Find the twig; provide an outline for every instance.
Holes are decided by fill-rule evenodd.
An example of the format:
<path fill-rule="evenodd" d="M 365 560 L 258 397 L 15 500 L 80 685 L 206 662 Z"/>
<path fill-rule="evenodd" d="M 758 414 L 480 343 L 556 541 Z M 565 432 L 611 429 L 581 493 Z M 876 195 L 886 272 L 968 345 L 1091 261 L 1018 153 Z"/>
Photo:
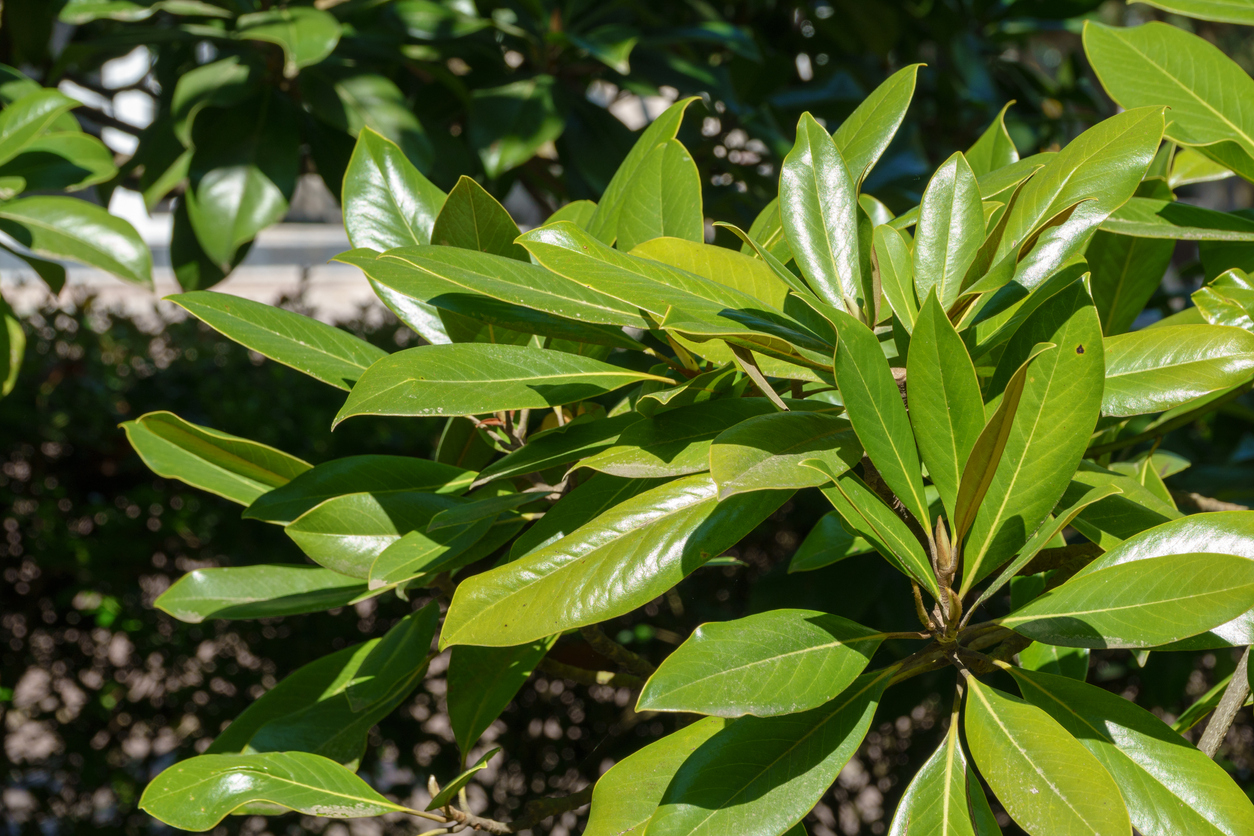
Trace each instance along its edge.
<path fill-rule="evenodd" d="M 528 803 L 524 808 L 523 815 L 510 824 L 511 833 L 529 829 L 548 818 L 585 806 L 591 801 L 594 785 L 590 783 L 578 792 L 565 796 L 536 799 Z"/>
<path fill-rule="evenodd" d="M 617 665 L 624 670 L 642 678 L 647 678 L 653 674 L 655 669 L 647 660 L 606 636 L 598 625 L 590 625 L 580 628 L 580 633 L 596 652 Z"/>
<path fill-rule="evenodd" d="M 1193 492 L 1185 491 L 1171 491 L 1171 498 L 1179 505 L 1185 505 L 1204 512 L 1229 511 L 1244 511 L 1251 510 L 1248 506 L 1222 501 Z"/>
<path fill-rule="evenodd" d="M 569 680 L 584 685 L 607 685 L 613 687 L 624 687 L 635 688 L 643 685 L 644 679 L 630 674 L 605 671 L 594 671 L 565 664 L 547 658 L 542 660 L 537 669 L 542 672 Z"/>
<path fill-rule="evenodd" d="M 1249 693 L 1248 669 L 1250 649 L 1248 646 L 1242 655 L 1235 672 L 1219 703 L 1213 713 L 1198 744 L 1198 749 L 1213 759 L 1227 733 L 1237 713 L 1244 704 Z"/>

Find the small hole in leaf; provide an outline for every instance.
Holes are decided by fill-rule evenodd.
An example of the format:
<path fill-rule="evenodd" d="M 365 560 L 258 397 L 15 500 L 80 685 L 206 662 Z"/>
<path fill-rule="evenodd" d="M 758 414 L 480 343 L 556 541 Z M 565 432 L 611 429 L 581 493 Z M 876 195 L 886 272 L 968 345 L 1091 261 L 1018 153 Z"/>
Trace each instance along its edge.
<path fill-rule="evenodd" d="M 1083 355 L 1085 352 L 1084 346 L 1082 344 L 1077 346 L 1076 351 L 1077 355 Z"/>

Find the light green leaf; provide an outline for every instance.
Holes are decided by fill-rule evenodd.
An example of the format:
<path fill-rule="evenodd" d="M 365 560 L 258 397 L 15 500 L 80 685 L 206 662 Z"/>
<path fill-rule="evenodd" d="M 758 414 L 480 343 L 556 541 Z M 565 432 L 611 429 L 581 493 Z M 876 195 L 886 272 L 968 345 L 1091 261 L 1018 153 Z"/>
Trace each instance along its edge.
<path fill-rule="evenodd" d="M 645 241 L 661 237 L 673 237 L 696 242 L 704 241 L 704 217 L 702 208 L 700 175 L 690 153 L 678 140 L 671 139 L 653 149 L 639 164 L 630 183 L 622 195 L 622 207 L 617 226 L 618 249 L 626 251 Z"/>
<path fill-rule="evenodd" d="M 545 225 L 565 221 L 571 222 L 586 230 L 592 216 L 596 209 L 597 203 L 591 200 L 577 200 L 566 204 L 557 210 L 545 220 Z"/>
<path fill-rule="evenodd" d="M 686 836 L 698 833 L 762 836 L 787 831 L 813 808 L 860 745 L 873 718 L 880 697 L 891 676 L 891 671 L 864 674 L 839 696 L 825 704 L 805 712 L 766 718 L 744 717 L 725 727 L 698 747 L 682 764 L 646 827 L 649 836 Z"/>
<path fill-rule="evenodd" d="M 667 264 L 711 281 L 719 283 L 752 297 L 777 310 L 784 310 L 790 286 L 764 261 L 721 247 L 674 237 L 658 237 L 632 248 L 631 254 Z"/>
<path fill-rule="evenodd" d="M 1236 836 L 1254 831 L 1254 806 L 1223 768 L 1173 731 L 1157 717 L 1116 694 L 1068 678 L 1012 669 L 1012 673 L 1026 699 L 1053 717 L 1097 758 L 1118 784 L 1127 805 L 1133 827 L 1144 836 L 1174 836 L 1187 833 L 1202 836 Z"/>
<path fill-rule="evenodd" d="M 1038 641 L 1065 646 L 1100 648 L 1146 648 L 1164 645 L 1202 633 L 1248 612 L 1254 588 L 1254 561 L 1233 555 L 1196 553 L 1145 558 L 1081 573 L 996 622 Z"/>
<path fill-rule="evenodd" d="M 1095 233 L 1084 254 L 1091 272 L 1090 285 L 1104 335 L 1111 336 L 1126 332 L 1143 310 L 1162 280 L 1175 249 L 1173 241 L 1127 237 L 1100 231 Z"/>
<path fill-rule="evenodd" d="M 508 410 L 557 406 L 597 396 L 633 383 L 651 379 L 671 383 L 670 379 L 613 366 L 598 360 L 525 346 L 481 344 L 455 344 L 408 349 L 381 359 L 364 372 L 335 419 L 335 425 L 354 415 L 472 415 Z"/>
<path fill-rule="evenodd" d="M 794 259 L 811 288 L 827 303 L 848 311 L 855 317 L 863 317 L 862 307 L 874 304 L 862 275 L 858 245 L 857 193 L 854 181 L 836 144 L 809 114 L 804 114 L 798 124 L 796 143 L 782 164 L 780 186 L 780 216 Z"/>
<path fill-rule="evenodd" d="M 35 139 L 45 133 L 62 115 L 79 106 L 79 102 L 54 89 L 39 89 L 20 97 L 0 110 L 0 164 L 9 161 L 28 148 Z"/>
<path fill-rule="evenodd" d="M 725 717 L 748 715 L 763 717 L 802 712 L 833 700 L 863 671 L 884 638 L 880 633 L 837 616 L 809 610 L 777 609 L 733 621 L 703 624 L 661 664 L 645 685 L 638 700 L 637 711 L 680 711 Z"/>
<path fill-rule="evenodd" d="M 0 177 L 22 177 L 27 191 L 75 191 L 110 180 L 117 175 L 113 152 L 97 138 L 81 132 L 61 131 L 36 137 L 14 158 L 0 166 Z"/>
<path fill-rule="evenodd" d="M 793 555 L 788 568 L 788 573 L 817 570 L 855 555 L 867 553 L 874 550 L 874 546 L 862 537 L 849 533 L 842 524 L 840 513 L 830 512 L 823 516 L 806 537 Z"/>
<path fill-rule="evenodd" d="M 518 537 L 511 546 L 509 560 L 515 560 L 554 543 L 591 521 L 607 510 L 659 484 L 655 479 L 625 479 L 604 474 L 596 474 L 582 482 L 548 511 L 542 518 Z"/>
<path fill-rule="evenodd" d="M 1123 417 L 1167 410 L 1214 392 L 1231 388 L 1254 376 L 1254 334 L 1240 328 L 1215 325 L 1182 325 L 1156 328 L 1105 338 L 1106 377 L 1102 403 L 1102 414 Z"/>
<path fill-rule="evenodd" d="M 264 356 L 338 388 L 348 390 L 373 363 L 388 356 L 384 351 L 340 329 L 305 316 L 261 303 L 226 294 L 207 291 L 192 291 L 167 298 L 227 337 Z"/>
<path fill-rule="evenodd" d="M 1139 197 L 1133 197 L 1102 223 L 1101 230 L 1129 237 L 1200 241 L 1242 242 L 1254 241 L 1254 222 L 1239 215 L 1207 209 L 1180 202 Z"/>
<path fill-rule="evenodd" d="M 555 79 L 547 74 L 493 88 L 474 90 L 471 95 L 467 131 L 471 144 L 478 153 L 488 177 L 494 179 L 530 160 L 542 146 L 561 137 L 565 123 L 554 99 Z"/>
<path fill-rule="evenodd" d="M 875 228 L 873 235 L 873 267 L 877 272 L 885 298 L 898 320 L 908 333 L 912 333 L 919 315 L 919 303 L 915 293 L 914 266 L 909 248 L 901 232 L 887 225 L 882 225 Z"/>
<path fill-rule="evenodd" d="M 61 196 L 31 196 L 0 204 L 0 229 L 35 254 L 56 259 L 69 259 L 103 270 L 129 282 L 150 286 L 152 282 L 152 256 L 140 236 L 128 222 L 109 214 L 104 208 L 79 199 Z"/>
<path fill-rule="evenodd" d="M 1143 486 L 1136 477 L 1102 468 L 1083 460 L 1059 503 L 1065 505 L 1092 487 L 1114 486 L 1119 488 L 1121 493 L 1102 500 L 1085 509 L 1073 522 L 1073 526 L 1088 539 L 1107 549 L 1145 530 L 1179 517 L 1179 513 L 1169 499 L 1164 500 Z"/>
<path fill-rule="evenodd" d="M 0 398 L 12 393 L 25 354 L 26 338 L 21 322 L 7 301 L 0 297 Z"/>
<path fill-rule="evenodd" d="M 926 528 L 930 522 L 923 487 L 920 461 L 909 418 L 900 391 L 875 335 L 868 327 L 841 311 L 833 311 L 832 316 L 839 338 L 834 367 L 835 374 L 849 419 L 864 448 L 885 482 L 920 524 Z"/>
<path fill-rule="evenodd" d="M 718 502 L 716 486 L 708 475 L 694 475 L 671 481 L 621 503 L 565 537 L 518 560 L 467 579 L 458 586 L 445 623 L 441 646 L 464 644 L 509 647 L 624 614 L 662 594 L 700 566 L 740 540 L 789 498 L 787 491 L 755 492 Z"/>
<path fill-rule="evenodd" d="M 954 722 L 937 750 L 917 772 L 900 800 L 888 836 L 991 836 L 1000 832 L 982 789 L 971 768 L 959 739 L 958 726 Z"/>
<path fill-rule="evenodd" d="M 1012 103 L 1007 103 L 977 141 L 966 151 L 965 156 L 976 176 L 980 177 L 1019 161 L 1017 149 L 1006 128 L 1005 115 Z"/>
<path fill-rule="evenodd" d="M 526 445 L 487 466 L 479 475 L 478 480 L 486 481 L 517 476 L 571 463 L 582 458 L 590 456 L 615 444 L 628 427 L 644 419 L 644 415 L 633 411 L 612 418 L 577 420 L 565 426 L 530 437 Z"/>
<path fill-rule="evenodd" d="M 977 767 L 1011 817 L 1031 836 L 1081 833 L 1105 836 L 1126 836 L 1132 829 L 1118 785 L 1101 763 L 1056 721 L 1039 708 L 966 677 L 968 692 L 964 715 L 966 738 Z"/>
<path fill-rule="evenodd" d="M 950 321 L 933 291 L 928 294 L 911 339 L 907 365 L 907 379 L 915 397 L 911 399 L 909 416 L 920 454 L 947 510 L 949 520 L 954 521 L 960 476 L 984 427 L 984 407 L 976 372 L 961 338 Z"/>
<path fill-rule="evenodd" d="M 344 177 L 343 205 L 344 222 L 352 246 L 384 251 L 397 247 L 429 244 L 433 227 L 446 198 L 444 193 L 419 172 L 395 143 L 367 126 L 360 133 Z"/>
<path fill-rule="evenodd" d="M 1018 653 L 1018 663 L 1022 668 L 1067 677 L 1081 681 L 1085 680 L 1088 674 L 1091 651 L 1087 648 L 1060 647 L 1037 642 L 1033 642 Z"/>
<path fill-rule="evenodd" d="M 822 413 L 791 411 L 760 415 L 743 421 L 718 434 L 709 449 L 710 470 L 723 498 L 739 493 L 760 490 L 795 489 L 820 486 L 829 480 L 829 475 L 801 465 L 803 461 L 819 458 L 827 463 L 829 472 L 839 474 L 858 463 L 863 450 L 848 421 Z M 715 401 L 725 410 L 729 402 Z"/>
<path fill-rule="evenodd" d="M 151 16 L 155 11 L 153 4 L 137 2 L 133 0 L 68 0 L 61 9 L 58 15 L 60 21 L 74 25 L 80 25 L 103 19 L 133 22 L 143 20 Z"/>
<path fill-rule="evenodd" d="M 291 6 L 242 15 L 236 21 L 238 36 L 244 39 L 264 41 L 280 46 L 285 54 L 284 77 L 294 78 L 302 68 L 321 62 L 332 53 L 340 40 L 341 28 L 339 21 L 329 12 L 306 6 Z"/>
<path fill-rule="evenodd" d="M 1062 495 L 1084 451 L 1100 410 L 1104 368 L 1100 328 L 1094 308 L 1082 286 L 1076 283 L 1046 301 L 1030 315 L 1007 344 L 987 391 L 1000 394 L 1039 343 L 1053 343 L 1057 348 L 1033 362 L 1031 377 L 1026 383 L 1001 457 L 987 493 L 994 501 L 981 502 L 965 545 L 962 593 L 1014 554 Z"/>
<path fill-rule="evenodd" d="M 858 188 L 888 147 L 904 119 L 915 89 L 918 70 L 923 64 L 913 64 L 898 70 L 868 95 L 833 134 L 833 139 L 847 165 L 848 170 Z"/>
<path fill-rule="evenodd" d="M 594 789 L 590 814 L 583 836 L 643 836 L 650 818 L 656 809 L 673 777 L 688 757 L 712 736 L 724 728 L 726 723 L 722 718 L 706 717 L 646 746 L 616 764 L 598 780 Z"/>
<path fill-rule="evenodd" d="M 130 442 L 150 469 L 161 476 L 176 479 L 246 506 L 268 490 L 285 484 L 298 475 L 310 469 L 310 465 L 302 460 L 266 445 L 186 422 L 171 412 L 152 412 L 122 425 Z"/>
<path fill-rule="evenodd" d="M 457 646 L 452 649 L 449 660 L 447 693 L 449 721 L 459 748 L 463 754 L 467 753 L 480 737 L 505 709 L 558 638 L 554 636 L 523 645 L 498 648 L 493 647 Z"/>
<path fill-rule="evenodd" d="M 508 539 L 516 529 L 507 524 L 494 525 L 494 518 L 486 517 L 430 533 L 421 528 L 407 531 L 398 539 L 385 546 L 369 564 L 369 581 L 371 590 L 379 590 L 412 581 L 411 588 L 426 585 L 439 573 L 458 569 L 496 549 L 502 539 Z M 462 505 L 451 505 L 443 510 L 455 510 Z"/>
<path fill-rule="evenodd" d="M 975 174 L 961 153 L 956 153 L 937 169 L 923 194 L 914 241 L 913 270 L 916 296 L 923 301 L 934 288 L 942 306 L 947 310 L 958 298 L 961 284 L 985 239 L 984 210 Z"/>
<path fill-rule="evenodd" d="M 187 623 L 199 623 L 205 620 L 220 619 L 247 620 L 323 611 L 348 604 L 367 590 L 366 585 L 359 580 L 319 567 L 299 565 L 256 565 L 239 567 L 197 569 L 184 575 L 156 599 L 154 606 Z"/>
<path fill-rule="evenodd" d="M 456 247 L 527 261 L 527 252 L 512 241 L 520 234 L 519 228 L 502 205 L 470 177 L 462 175 L 444 203 L 431 233 L 431 244 Z"/>
<path fill-rule="evenodd" d="M 1183 186 L 1225 179 L 1234 176 L 1232 171 L 1210 159 L 1195 149 L 1187 147 L 1179 147 L 1174 155 L 1168 180 L 1168 186 L 1173 190 Z"/>
<path fill-rule="evenodd" d="M 1254 25 L 1254 4 L 1246 0 L 1131 0 L 1131 2 L 1142 3 L 1167 11 L 1199 19 L 1248 25 Z"/>
<path fill-rule="evenodd" d="M 268 803 L 307 814 L 337 818 L 355 818 L 381 815 L 390 812 L 405 812 L 407 808 L 390 802 L 371 788 L 351 771 L 329 759 L 303 752 L 274 752 L 242 755 L 201 755 L 168 767 L 148 785 L 139 801 L 139 808 L 163 822 L 181 830 L 208 831 L 236 809 L 255 803 Z"/>
<path fill-rule="evenodd" d="M 490 759 L 500 751 L 499 747 L 489 751 L 477 762 L 457 776 L 445 786 L 439 792 L 431 801 L 426 808 L 427 811 L 432 811 L 448 805 L 455 799 L 459 791 L 468 784 L 475 774 L 486 767 Z"/>

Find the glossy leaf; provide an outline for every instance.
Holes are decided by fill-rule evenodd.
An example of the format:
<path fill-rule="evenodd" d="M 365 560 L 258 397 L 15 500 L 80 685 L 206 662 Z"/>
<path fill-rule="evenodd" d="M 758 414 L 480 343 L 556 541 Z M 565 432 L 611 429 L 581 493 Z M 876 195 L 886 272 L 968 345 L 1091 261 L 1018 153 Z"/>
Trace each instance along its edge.
<path fill-rule="evenodd" d="M 69 259 L 103 270 L 126 281 L 143 285 L 152 285 L 152 260 L 150 252 L 137 232 L 128 222 L 109 214 L 104 208 L 78 199 L 60 196 L 31 196 L 0 203 L 0 230 L 37 255 L 58 259 Z"/>
<path fill-rule="evenodd" d="M 798 713 L 826 703 L 844 691 L 864 669 L 884 638 L 873 630 L 834 615 L 809 610 L 777 609 L 733 621 L 705 623 L 668 657 L 646 683 L 638 700 L 637 711 L 682 711 L 726 717 L 749 715 L 762 717 Z"/>
<path fill-rule="evenodd" d="M 855 182 L 836 144 L 809 114 L 804 114 L 798 124 L 796 143 L 782 163 L 780 184 L 780 216 L 795 260 L 809 285 L 820 298 L 859 317 L 871 296 L 864 285 L 858 249 L 857 196 Z"/>
<path fill-rule="evenodd" d="M 923 64 L 913 64 L 898 70 L 868 95 L 833 134 L 833 139 L 840 152 L 855 183 L 858 187 L 890 144 L 904 119 L 915 89 L 918 70 Z"/>
<path fill-rule="evenodd" d="M 332 53 L 340 40 L 341 26 L 332 13 L 305 6 L 293 6 L 268 10 L 240 16 L 236 21 L 238 36 L 248 40 L 258 40 L 276 44 L 282 48 L 285 56 L 284 75 L 289 78 L 295 77 L 301 68 L 320 62 Z"/>
<path fill-rule="evenodd" d="M 790 286 L 764 261 L 721 247 L 673 237 L 659 237 L 641 244 L 632 250 L 632 254 L 664 263 L 746 294 L 775 309 L 784 310 Z"/>
<path fill-rule="evenodd" d="M 479 475 L 479 480 L 486 481 L 517 476 L 571 463 L 585 457 L 591 456 L 614 445 L 628 427 L 645 419 L 639 412 L 628 412 L 608 419 L 576 421 L 531 437 L 526 445 L 491 463 Z"/>
<path fill-rule="evenodd" d="M 911 781 L 900 801 L 889 832 L 889 836 L 992 836 L 1000 832 L 982 789 L 971 768 L 959 739 L 957 723 L 950 727 L 939 748 L 922 766 Z"/>
<path fill-rule="evenodd" d="M 484 517 L 432 532 L 418 528 L 404 532 L 399 538 L 386 545 L 369 564 L 369 582 L 372 590 L 390 587 L 409 581 L 411 587 L 426 585 L 439 573 L 455 570 L 472 562 L 499 545 L 498 538 L 491 535 L 495 532 L 505 532 L 512 536 L 514 529 L 505 524 L 494 527 L 494 517 Z M 465 505 L 455 503 L 435 513 L 432 519 L 445 511 L 456 511 Z M 432 522 L 428 521 L 425 528 L 430 529 Z"/>
<path fill-rule="evenodd" d="M 153 412 L 122 425 L 130 442 L 150 469 L 159 475 L 175 479 L 247 506 L 265 491 L 284 485 L 311 467 L 306 462 L 267 445 L 189 423 L 169 412 Z"/>
<path fill-rule="evenodd" d="M 459 495 L 467 490 L 476 476 L 474 472 L 454 466 L 407 456 L 360 455 L 339 458 L 316 466 L 300 474 L 291 481 L 260 496 L 244 511 L 243 517 L 286 525 L 326 499 L 351 493 L 368 492 L 376 495 L 406 492 L 427 492 L 440 494 Z"/>
<path fill-rule="evenodd" d="M 1019 156 L 1016 147 L 1006 128 L 1005 117 L 1011 103 L 1007 103 L 977 141 L 965 152 L 965 156 L 975 175 L 980 177 L 1019 161 Z"/>
<path fill-rule="evenodd" d="M 466 579 L 458 586 L 445 623 L 441 646 L 464 644 L 509 647 L 630 612 L 677 584 L 682 578 L 741 539 L 788 498 L 788 491 L 759 492 L 737 496 L 720 503 L 713 480 L 707 475 L 694 475 L 671 481 L 621 503 L 560 540 L 511 563 Z"/>
<path fill-rule="evenodd" d="M 617 226 L 618 249 L 628 250 L 645 241 L 661 237 L 672 237 L 698 242 L 704 240 L 704 217 L 702 209 L 700 176 L 689 152 L 678 140 L 671 139 L 655 148 L 642 159 L 622 197 L 622 207 Z"/>
<path fill-rule="evenodd" d="M 840 513 L 830 512 L 821 517 L 811 530 L 793 555 L 788 568 L 788 573 L 816 570 L 853 556 L 875 550 L 873 545 L 862 537 L 849 533 L 842 523 Z"/>
<path fill-rule="evenodd" d="M 263 802 L 312 815 L 345 818 L 376 816 L 391 812 L 403 812 L 407 809 L 384 798 L 351 771 L 329 759 L 303 752 L 273 752 L 241 755 L 201 755 L 168 767 L 148 785 L 139 801 L 139 808 L 163 822 L 181 830 L 208 831 L 232 812 L 244 806 Z M 189 797 L 198 802 L 189 804 Z"/>
<path fill-rule="evenodd" d="M 899 321 L 908 333 L 912 332 L 919 315 L 920 306 L 915 293 L 914 266 L 909 248 L 900 232 L 888 225 L 882 225 L 875 228 L 873 235 L 873 262 L 886 300 Z"/>
<path fill-rule="evenodd" d="M 984 427 L 984 407 L 976 372 L 961 338 L 950 322 L 935 293 L 930 293 L 911 337 L 907 366 L 907 378 L 912 394 L 909 415 L 919 452 L 940 495 L 951 521 L 955 520 L 955 506 L 963 469 Z"/>
<path fill-rule="evenodd" d="M 1212 836 L 1236 836 L 1254 829 L 1254 806 L 1223 768 L 1174 732 L 1156 716 L 1114 693 L 1067 678 L 1012 669 L 1012 673 L 1026 699 L 1047 713 L 1080 741 L 1102 764 L 1118 784 L 1127 805 L 1133 827 L 1144 836 L 1172 836 L 1185 833 Z"/>
<path fill-rule="evenodd" d="M 791 411 L 761 415 L 748 419 L 720 433 L 709 448 L 710 471 L 723 498 L 747 491 L 816 487 L 826 483 L 830 477 L 802 464 L 805 460 L 820 459 L 828 465 L 829 472 L 839 474 L 858 463 L 863 450 L 848 421 L 821 413 Z"/>
<path fill-rule="evenodd" d="M 722 718 L 705 717 L 646 746 L 617 763 L 598 780 L 594 789 L 591 809 L 584 836 L 643 836 L 646 826 L 657 807 L 673 777 L 689 756 L 712 736 L 724 728 L 726 723 Z"/>
<path fill-rule="evenodd" d="M 809 711 L 767 718 L 743 717 L 709 738 L 685 760 L 668 787 L 646 830 L 650 836 L 684 836 L 695 833 L 742 834 L 746 836 L 766 836 L 788 830 L 813 808 L 861 744 L 890 676 L 889 672 L 864 674 L 833 700 Z"/>
<path fill-rule="evenodd" d="M 1106 377 L 1102 403 L 1103 414 L 1123 417 L 1167 410 L 1214 392 L 1228 389 L 1254 377 L 1254 334 L 1241 328 L 1211 325 L 1182 325 L 1156 328 L 1110 337 L 1105 340 Z"/>
<path fill-rule="evenodd" d="M 964 714 L 966 738 L 977 767 L 1011 817 L 1031 836 L 1051 836 L 1063 833 L 1086 833 L 1107 836 L 1127 836 L 1132 828 L 1118 785 L 1101 763 L 1056 721 L 1038 707 L 986 686 L 973 677 L 966 677 L 968 692 Z"/>
<path fill-rule="evenodd" d="M 35 138 L 14 158 L 0 166 L 0 179 L 7 177 L 22 177 L 27 191 L 76 191 L 112 179 L 117 173 L 112 151 L 98 139 L 85 133 L 64 131 L 46 134 Z"/>
<path fill-rule="evenodd" d="M 431 232 L 431 244 L 457 247 L 526 261 L 528 257 L 525 250 L 512 242 L 520 233 L 517 225 L 502 205 L 470 177 L 463 175 L 446 198 Z"/>
<path fill-rule="evenodd" d="M 1225 179 L 1234 176 L 1233 172 L 1222 165 L 1213 161 L 1195 149 L 1184 147 L 1178 149 L 1172 161 L 1172 165 L 1167 184 L 1173 190 L 1182 186 Z"/>
<path fill-rule="evenodd" d="M 338 388 L 348 390 L 370 365 L 388 355 L 382 350 L 340 329 L 305 316 L 261 303 L 226 294 L 207 291 L 196 291 L 175 295 L 169 299 L 229 338 L 260 354 Z"/>
<path fill-rule="evenodd" d="M 847 415 L 859 439 L 884 481 L 915 518 L 927 527 L 929 519 L 922 481 L 920 460 L 909 418 L 899 388 L 873 332 L 849 315 L 835 310 L 832 314 L 839 338 L 834 367 L 836 380 L 845 404 Z"/>
<path fill-rule="evenodd" d="M 1194 18 L 1248 25 L 1254 24 L 1254 6 L 1242 0 L 1134 0 L 1163 10 Z"/>
<path fill-rule="evenodd" d="M 1145 648 L 1163 645 L 1202 633 L 1237 617 L 1248 610 L 1254 589 L 1254 561 L 1233 555 L 1196 553 L 1147 558 L 1093 570 L 1077 576 L 997 621 L 1032 639 L 1058 645 L 1097 648 Z"/>
<path fill-rule="evenodd" d="M 524 346 L 467 343 L 406 349 L 379 360 L 362 374 L 335 420 L 335 425 L 354 415 L 473 415 L 499 411 L 556 406 L 599 396 L 615 389 L 646 380 L 673 381 L 655 375 L 639 373 L 588 358 Z"/>
<path fill-rule="evenodd" d="M 79 106 L 79 102 L 54 89 L 39 89 L 17 99 L 0 110 L 0 163 L 7 162 L 29 147 L 34 140 L 54 125 L 62 115 Z"/>
<path fill-rule="evenodd" d="M 448 672 L 448 711 L 450 724 L 460 750 L 466 754 L 480 737 L 505 709 L 555 642 L 555 636 L 518 646 L 497 648 L 492 647 L 458 646 L 451 651 Z"/>
<path fill-rule="evenodd" d="M 352 246 L 385 251 L 396 247 L 429 244 L 435 221 L 445 201 L 445 194 L 419 172 L 395 143 L 366 126 L 361 132 L 345 173 L 343 194 L 344 222 Z"/>
<path fill-rule="evenodd" d="M 1254 241 L 1254 222 L 1239 215 L 1207 209 L 1179 202 L 1139 197 L 1133 197 L 1109 217 L 1101 226 L 1104 231 L 1132 237 L 1200 241 L 1241 242 Z"/>
<path fill-rule="evenodd" d="M 508 559 L 515 560 L 554 543 L 590 522 L 609 509 L 659 484 L 655 479 L 628 479 L 602 474 L 596 474 L 582 482 L 548 511 L 533 525 L 514 540 Z"/>
<path fill-rule="evenodd" d="M 326 610 L 346 605 L 366 591 L 366 585 L 359 580 L 320 567 L 297 565 L 257 565 L 251 566 L 197 569 L 185 574 L 156 599 L 154 606 L 187 623 L 199 623 L 208 619 L 226 619 L 239 620 L 278 617 Z"/>
<path fill-rule="evenodd" d="M 466 786 L 474 775 L 486 767 L 490 759 L 500 752 L 499 747 L 486 752 L 477 762 L 457 776 L 439 791 L 427 806 L 426 811 L 432 811 L 448 805 L 456 798 L 459 791 Z"/>
<path fill-rule="evenodd" d="M 952 156 L 935 172 L 923 194 L 913 248 L 913 271 L 916 295 L 922 301 L 934 290 L 942 306 L 947 310 L 957 300 L 962 282 L 985 238 L 984 210 L 975 174 L 962 153 Z"/>

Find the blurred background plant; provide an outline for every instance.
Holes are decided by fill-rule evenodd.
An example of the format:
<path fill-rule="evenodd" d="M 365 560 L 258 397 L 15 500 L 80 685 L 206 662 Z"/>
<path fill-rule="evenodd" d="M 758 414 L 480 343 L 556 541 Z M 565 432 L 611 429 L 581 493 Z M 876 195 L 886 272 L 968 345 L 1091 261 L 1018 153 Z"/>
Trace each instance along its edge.
<path fill-rule="evenodd" d="M 1254 67 L 1250 30 L 1169 16 L 1146 6 L 1088 0 L 818 0 L 814 2 L 473 2 L 469 0 L 340 0 L 279 4 L 246 0 L 6 0 L 0 12 L 0 62 L 80 102 L 73 118 L 112 152 L 109 177 L 74 183 L 76 197 L 108 207 L 118 194 L 138 193 L 151 213 L 171 212 L 170 266 L 185 289 L 212 286 L 242 261 L 259 231 L 284 218 L 331 218 L 355 135 L 366 125 L 393 139 L 436 184 L 447 188 L 466 173 L 501 198 L 523 224 L 568 201 L 597 197 L 632 143 L 632 131 L 678 96 L 703 95 L 706 111 L 681 137 L 704 173 L 707 214 L 747 226 L 774 190 L 797 116 L 807 109 L 833 127 L 888 73 L 925 61 L 910 116 L 867 188 L 896 210 L 917 202 L 926 170 L 974 140 L 1009 99 L 1008 129 L 1024 154 L 1060 144 L 1114 109 L 1086 65 L 1078 34 L 1085 16 L 1116 24 L 1166 18 L 1213 41 L 1247 69 Z M 223 501 L 153 477 L 128 447 L 116 424 L 157 408 L 273 444 L 314 463 L 351 452 L 430 454 L 438 439 L 413 436 L 413 425 L 377 419 L 329 432 L 340 395 L 187 321 L 148 317 L 138 322 L 69 295 L 25 314 L 26 369 L 0 407 L 0 502 L 7 550 L 0 593 L 0 697 L 7 762 L 2 815 L 7 833 L 148 832 L 152 822 L 133 807 L 143 784 L 161 768 L 204 748 L 228 718 L 284 675 L 326 651 L 381 634 L 408 610 L 400 600 L 369 602 L 336 615 L 186 626 L 151 608 L 151 601 L 184 571 L 203 566 L 272 562 L 297 553 L 276 529 L 243 520 Z M 522 795 L 577 787 L 674 721 L 633 714 L 626 689 L 581 687 L 544 672 L 529 682 L 495 733 L 509 758 L 470 787 L 476 808 L 506 818 Z M 736 555 L 743 562 L 697 572 L 675 594 L 617 622 L 619 640 L 646 651 L 651 642 L 677 643 L 703 621 L 847 595 L 842 613 L 883 607 L 875 591 L 898 581 L 873 558 L 854 558 L 809 577 L 787 574 L 788 559 L 824 509 L 789 504 Z M 908 776 L 930 752 L 940 729 L 937 702 L 892 706 L 810 823 L 811 834 L 881 834 Z M 439 662 L 410 702 L 374 731 L 363 769 L 380 790 L 407 799 L 423 791 L 428 770 L 456 771 Z M 1254 416 L 1247 397 L 1169 436 L 1163 444 L 1194 462 L 1167 485 L 1247 505 L 1254 496 Z M 1126 652 L 1095 652 L 1092 680 L 1173 719 L 1232 670 L 1227 653 L 1152 654 L 1143 668 Z M 1196 247 L 1185 242 L 1151 304 L 1163 315 L 1178 310 L 1205 275 Z M 378 310 L 342 313 L 343 326 L 393 351 L 417 338 Z M 229 819 L 222 832 L 348 832 L 349 825 L 289 817 Z M 1254 779 L 1254 731 L 1247 709 L 1228 737 L 1224 761 L 1247 789 Z M 1210 207 L 1248 207 L 1248 186 L 1234 178 L 1181 193 Z M 351 833 L 412 832 L 410 821 L 360 820 Z M 596 666 L 580 639 L 566 639 L 552 658 Z M 578 833 L 579 817 L 568 813 L 551 832 Z M 911 623 L 912 613 L 881 612 L 878 621 Z M 69 187 L 45 182 L 40 198 Z"/>

